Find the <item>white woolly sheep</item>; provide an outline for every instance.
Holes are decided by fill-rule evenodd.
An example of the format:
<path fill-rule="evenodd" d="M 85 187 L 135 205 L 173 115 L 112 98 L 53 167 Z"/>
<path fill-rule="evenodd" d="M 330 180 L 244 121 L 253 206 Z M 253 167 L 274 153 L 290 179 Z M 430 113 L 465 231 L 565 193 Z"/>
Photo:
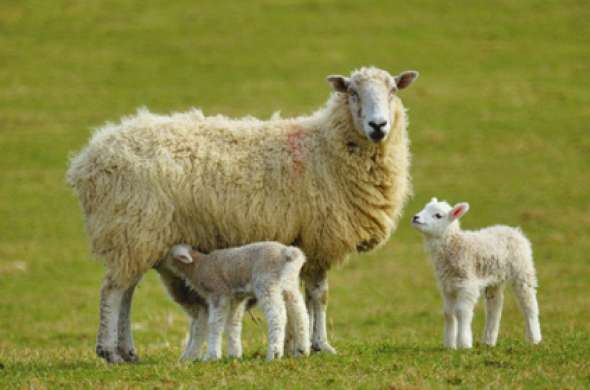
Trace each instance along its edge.
<path fill-rule="evenodd" d="M 423 233 L 427 250 L 431 256 L 444 304 L 445 333 L 444 338 L 445 346 L 451 348 L 472 348 L 471 324 L 474 307 L 483 289 L 486 306 L 486 323 L 482 343 L 494 346 L 497 340 L 503 303 L 503 290 L 505 282 L 510 282 L 525 318 L 527 339 L 535 344 L 541 341 L 538 304 L 536 297 L 537 281 L 530 242 L 518 228 L 498 225 L 475 231 L 462 231 L 458 219 L 470 209 L 468 203 L 460 203 L 452 207 L 447 202 L 440 202 L 434 197 L 412 220 L 413 226 Z"/>
<path fill-rule="evenodd" d="M 242 358 L 241 336 L 242 320 L 248 299 L 255 298 L 265 314 L 268 325 L 268 360 L 283 357 L 283 352 L 287 319 L 293 336 L 295 355 L 309 355 L 309 338 L 308 317 L 303 298 L 299 290 L 299 273 L 305 261 L 305 257 L 302 251 L 295 247 L 288 247 L 277 242 L 260 242 L 239 247 L 214 251 L 209 254 L 203 254 L 187 245 L 176 245 L 163 265 L 188 283 L 190 287 L 206 300 L 208 308 L 208 359 L 215 360 L 221 358 L 221 337 L 225 326 L 228 342 L 228 356 Z M 197 332 L 193 347 L 195 351 L 200 351 L 204 333 L 207 327 L 201 327 Z"/>
<path fill-rule="evenodd" d="M 68 181 L 78 194 L 84 213 L 93 253 L 104 259 L 107 271 L 101 291 L 101 325 L 97 338 L 97 354 L 109 362 L 137 360 L 130 331 L 130 306 L 135 286 L 144 274 L 166 255 L 173 245 L 184 242 L 194 244 L 203 252 L 261 241 L 276 241 L 301 248 L 307 257 L 301 276 L 304 282 L 314 350 L 336 353 L 328 341 L 326 329 L 327 270 L 345 260 L 351 252 L 371 250 L 386 241 L 395 227 L 411 190 L 409 170 L 410 158 L 406 112 L 395 92 L 409 86 L 417 76 L 416 72 L 404 72 L 395 77 L 378 68 L 361 68 L 349 77 L 333 76 L 327 77 L 335 91 L 322 109 L 307 117 L 279 118 L 263 121 L 252 118 L 233 119 L 222 116 L 205 117 L 198 109 L 163 117 L 143 110 L 117 124 L 109 124 L 97 131 L 89 143 L 71 162 L 67 175 Z M 173 294 L 189 313 L 192 296 L 183 285 L 166 277 L 171 289 L 180 289 Z"/>

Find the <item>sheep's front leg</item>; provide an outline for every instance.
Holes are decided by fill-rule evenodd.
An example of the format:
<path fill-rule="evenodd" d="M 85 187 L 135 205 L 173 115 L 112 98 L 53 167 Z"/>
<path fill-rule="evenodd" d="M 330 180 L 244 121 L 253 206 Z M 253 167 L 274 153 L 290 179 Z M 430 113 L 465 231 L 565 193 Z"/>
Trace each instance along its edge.
<path fill-rule="evenodd" d="M 184 351 L 180 358 L 181 361 L 190 362 L 188 361 L 200 360 L 203 358 L 202 347 L 207 335 L 208 323 L 208 312 L 207 307 L 198 305 L 193 310 L 197 312 L 195 317 L 191 316 L 188 342 Z"/>
<path fill-rule="evenodd" d="M 134 292 L 137 285 L 137 282 L 125 290 L 123 295 L 121 305 L 118 321 L 118 342 L 117 351 L 124 360 L 128 362 L 137 362 L 139 358 L 135 351 L 131 328 L 130 318 L 131 314 L 131 305 Z"/>
<path fill-rule="evenodd" d="M 127 288 L 122 288 L 116 285 L 108 275 L 104 279 L 100 299 L 100 322 L 96 345 L 96 354 L 105 360 L 109 363 L 121 363 L 126 360 L 121 356 L 117 350 L 118 332 L 118 325 L 119 315 L 124 297 Z"/>
<path fill-rule="evenodd" d="M 472 334 L 471 323 L 472 323 L 474 307 L 479 295 L 479 289 L 474 288 L 472 289 L 466 289 L 459 292 L 454 307 L 454 311 L 457 318 L 458 327 L 457 348 L 472 348 Z"/>
<path fill-rule="evenodd" d="M 304 280 L 308 306 L 308 310 L 312 326 L 310 330 L 311 338 L 312 350 L 336 354 L 336 350 L 329 344 L 327 335 L 326 314 L 328 299 L 328 287 L 327 272 L 324 270 L 302 276 Z"/>
<path fill-rule="evenodd" d="M 208 336 L 208 351 L 207 360 L 219 360 L 222 356 L 222 335 L 228 314 L 230 303 L 230 299 L 227 297 L 211 297 L 209 301 Z"/>
<path fill-rule="evenodd" d="M 226 322 L 225 327 L 228 345 L 228 357 L 241 358 L 242 356 L 242 349 L 241 336 L 243 320 L 243 316 L 246 308 L 247 300 L 233 300 L 231 303 L 229 315 Z"/>
<path fill-rule="evenodd" d="M 455 298 L 451 294 L 443 293 L 444 309 L 444 343 L 445 347 L 453 349 L 457 349 L 457 319 L 454 308 L 455 302 Z"/>
<path fill-rule="evenodd" d="M 485 303 L 486 321 L 484 333 L 482 340 L 482 343 L 492 346 L 496 345 L 498 336 L 501 317 L 501 312 L 503 304 L 503 288 L 498 286 L 494 287 L 489 287 L 485 289 Z"/>

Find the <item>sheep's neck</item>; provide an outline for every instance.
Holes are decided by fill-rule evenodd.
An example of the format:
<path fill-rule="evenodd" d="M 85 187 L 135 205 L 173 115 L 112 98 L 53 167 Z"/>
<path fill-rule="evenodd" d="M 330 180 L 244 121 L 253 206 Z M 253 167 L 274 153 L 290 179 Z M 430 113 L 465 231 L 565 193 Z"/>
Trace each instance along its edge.
<path fill-rule="evenodd" d="M 442 253 L 446 253 L 450 247 L 452 247 L 454 242 L 461 240 L 462 231 L 461 230 L 459 224 L 456 222 L 449 226 L 441 236 L 434 236 L 426 235 L 426 244 L 427 248 L 431 254 L 438 257 Z"/>
<path fill-rule="evenodd" d="M 176 267 L 181 270 L 185 277 L 193 278 L 193 276 L 197 275 L 205 260 L 207 256 L 204 254 L 195 250 L 191 250 L 191 254 L 192 262 L 188 263 L 177 262 Z"/>

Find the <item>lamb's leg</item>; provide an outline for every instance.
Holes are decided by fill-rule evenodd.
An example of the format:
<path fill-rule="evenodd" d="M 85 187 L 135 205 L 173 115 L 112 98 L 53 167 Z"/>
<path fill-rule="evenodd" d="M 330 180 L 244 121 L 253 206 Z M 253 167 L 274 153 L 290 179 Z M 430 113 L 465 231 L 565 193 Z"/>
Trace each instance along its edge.
<path fill-rule="evenodd" d="M 472 335 L 471 324 L 473 317 L 473 313 L 475 304 L 479 295 L 479 291 L 476 287 L 472 289 L 467 289 L 461 290 L 458 294 L 454 309 L 458 324 L 458 329 L 457 348 L 472 348 Z"/>
<path fill-rule="evenodd" d="M 131 305 L 134 292 L 137 285 L 137 282 L 132 285 L 124 292 L 121 305 L 118 322 L 118 342 L 117 351 L 124 360 L 128 362 L 137 362 L 139 358 L 135 351 L 131 328 L 130 318 L 131 314 Z"/>
<path fill-rule="evenodd" d="M 181 361 L 189 362 L 196 360 L 201 360 L 203 356 L 202 346 L 207 336 L 208 311 L 206 307 L 201 305 L 197 305 L 192 311 L 196 311 L 196 316 L 190 316 L 190 325 L 189 336 L 186 347 L 180 358 Z"/>
<path fill-rule="evenodd" d="M 222 356 L 222 335 L 228 314 L 230 303 L 228 297 L 214 297 L 209 300 L 208 336 L 208 349 L 207 360 L 219 360 Z"/>
<path fill-rule="evenodd" d="M 444 308 L 444 320 L 445 324 L 444 335 L 444 343 L 445 347 L 453 349 L 457 349 L 457 318 L 455 314 L 455 298 L 450 294 L 443 294 Z"/>
<path fill-rule="evenodd" d="M 306 293 L 311 299 L 311 307 L 309 313 L 310 317 L 313 317 L 311 330 L 311 336 L 312 350 L 336 354 L 336 350 L 329 344 L 327 336 L 326 314 L 328 299 L 328 289 L 327 272 L 323 270 L 310 275 L 306 273 L 303 277 L 305 282 Z"/>
<path fill-rule="evenodd" d="M 512 284 L 514 290 L 526 323 L 526 335 L 528 340 L 534 344 L 539 343 L 542 339 L 539 318 L 539 310 L 536 295 L 536 289 L 532 285 L 532 283 L 518 281 Z"/>
<path fill-rule="evenodd" d="M 501 313 L 503 305 L 503 286 L 493 286 L 485 289 L 485 303 L 486 321 L 484 333 L 482 340 L 482 343 L 492 346 L 495 346 L 497 341 L 501 317 Z"/>
<path fill-rule="evenodd" d="M 241 358 L 242 356 L 242 349 L 241 336 L 243 320 L 243 316 L 246 308 L 247 300 L 233 300 L 231 304 L 230 310 L 225 327 L 228 345 L 228 357 Z"/>
<path fill-rule="evenodd" d="M 287 323 L 287 317 L 285 305 L 281 292 L 274 289 L 258 292 L 257 293 L 257 298 L 261 308 L 265 315 L 268 327 L 268 347 L 267 360 L 273 360 L 282 358 L 284 351 L 285 328 Z"/>
<path fill-rule="evenodd" d="M 313 334 L 313 331 L 315 327 L 314 308 L 313 298 L 312 297 L 311 290 L 307 288 L 307 284 L 306 282 L 305 295 L 305 302 L 309 320 L 308 334 L 309 332 L 310 338 Z M 311 342 L 311 337 L 310 339 L 310 344 Z"/>
<path fill-rule="evenodd" d="M 118 332 L 117 333 L 119 315 L 124 297 L 127 288 L 118 287 L 108 274 L 103 281 L 103 285 L 101 289 L 100 304 L 100 323 L 97 337 L 96 348 L 96 354 L 100 357 L 104 359 L 109 363 L 120 363 L 125 361 L 117 350 Z"/>
<path fill-rule="evenodd" d="M 160 275 L 161 280 L 172 299 L 182 307 L 191 319 L 190 322 L 189 339 L 180 360 L 185 361 L 191 361 L 197 359 L 202 359 L 202 345 L 207 335 L 207 323 L 208 319 L 207 302 L 197 293 L 188 287 L 185 281 L 174 274 L 164 263 L 155 268 Z"/>
<path fill-rule="evenodd" d="M 309 320 L 303 297 L 296 285 L 295 287 L 284 291 L 284 296 L 287 312 L 287 330 L 290 334 L 292 346 L 289 344 L 289 353 L 294 356 L 309 355 L 310 350 L 309 327 L 308 328 Z"/>

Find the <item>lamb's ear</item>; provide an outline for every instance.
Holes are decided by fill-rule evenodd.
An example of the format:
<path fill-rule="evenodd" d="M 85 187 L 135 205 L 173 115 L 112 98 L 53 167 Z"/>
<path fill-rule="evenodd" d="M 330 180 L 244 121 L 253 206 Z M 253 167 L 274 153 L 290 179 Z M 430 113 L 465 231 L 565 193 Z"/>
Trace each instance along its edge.
<path fill-rule="evenodd" d="M 329 83 L 331 83 L 333 90 L 337 92 L 347 92 L 350 83 L 350 79 L 346 77 L 339 75 L 331 75 L 326 78 Z"/>
<path fill-rule="evenodd" d="M 452 222 L 453 221 L 462 217 L 469 209 L 469 205 L 467 202 L 463 202 L 455 205 L 449 213 L 449 218 Z"/>
<path fill-rule="evenodd" d="M 397 89 L 403 89 L 409 86 L 414 80 L 418 78 L 419 74 L 417 71 L 405 71 L 394 77 L 395 83 L 396 83 Z"/>
<path fill-rule="evenodd" d="M 189 264 L 193 262 L 193 259 L 190 253 L 190 251 L 188 247 L 181 245 L 179 245 L 173 248 L 172 255 L 175 260 L 176 260 L 186 264 Z"/>

